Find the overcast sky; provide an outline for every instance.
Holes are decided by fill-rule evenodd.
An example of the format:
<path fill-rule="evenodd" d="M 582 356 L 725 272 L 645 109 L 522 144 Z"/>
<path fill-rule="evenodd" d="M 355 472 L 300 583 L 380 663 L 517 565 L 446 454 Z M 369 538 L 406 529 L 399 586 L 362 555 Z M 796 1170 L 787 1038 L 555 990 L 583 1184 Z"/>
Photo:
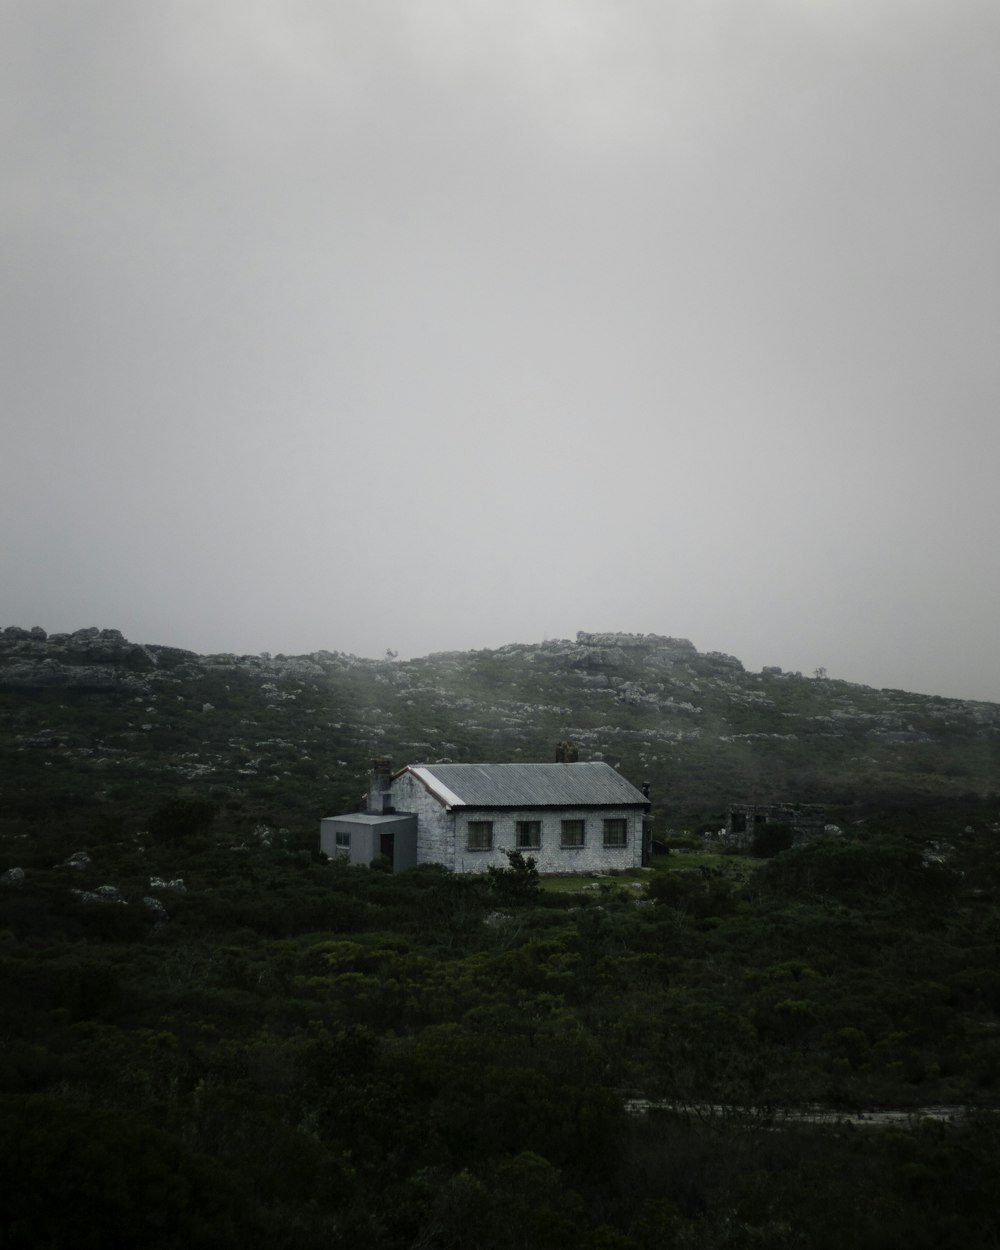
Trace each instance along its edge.
<path fill-rule="evenodd" d="M 212 651 L 422 653 L 573 636 L 578 629 L 671 633 L 744 660 L 930 693 L 999 700 L 1000 428 L 1000 4 L 995 0 L 4 0 L 0 8 L 0 343 L 4 433 L 0 469 L 0 624 L 119 627 L 131 639 Z"/>

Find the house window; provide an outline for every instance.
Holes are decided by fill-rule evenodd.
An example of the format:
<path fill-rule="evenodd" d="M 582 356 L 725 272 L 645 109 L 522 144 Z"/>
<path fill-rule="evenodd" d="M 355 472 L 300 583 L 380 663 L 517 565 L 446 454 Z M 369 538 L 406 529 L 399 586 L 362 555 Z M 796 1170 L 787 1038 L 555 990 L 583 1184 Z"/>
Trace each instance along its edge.
<path fill-rule="evenodd" d="M 487 821 L 469 821 L 467 828 L 467 849 L 477 851 L 488 851 L 492 849 L 493 843 L 493 822 Z"/>
<path fill-rule="evenodd" d="M 351 850 L 351 832 L 343 830 L 337 830 L 335 833 L 335 845 L 337 849 Z"/>
<path fill-rule="evenodd" d="M 585 820 L 562 820 L 561 825 L 561 847 L 566 848 L 583 847 L 585 836 Z"/>
<path fill-rule="evenodd" d="M 604 819 L 603 826 L 603 846 L 608 847 L 625 847 L 627 843 L 627 820 L 623 818 Z"/>
<path fill-rule="evenodd" d="M 541 844 L 541 821 L 517 821 L 516 826 L 516 845 L 518 849 L 539 849 Z"/>

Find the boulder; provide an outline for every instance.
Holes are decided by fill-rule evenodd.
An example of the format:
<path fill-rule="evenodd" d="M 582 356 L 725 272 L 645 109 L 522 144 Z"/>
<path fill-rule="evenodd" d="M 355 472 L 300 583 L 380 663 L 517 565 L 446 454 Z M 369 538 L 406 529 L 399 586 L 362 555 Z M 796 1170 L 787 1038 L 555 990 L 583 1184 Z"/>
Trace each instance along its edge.
<path fill-rule="evenodd" d="M 169 915 L 161 901 L 155 897 L 149 896 L 144 896 L 143 903 L 146 908 L 154 917 L 157 925 L 165 924 L 169 919 Z"/>
<path fill-rule="evenodd" d="M 186 893 L 186 886 L 183 879 L 180 878 L 169 880 L 154 876 L 149 879 L 149 889 L 164 889 L 179 893 Z"/>
<path fill-rule="evenodd" d="M 99 886 L 95 891 L 87 891 L 75 889 L 71 892 L 78 897 L 81 902 L 88 903 L 117 904 L 127 906 L 127 901 L 122 895 L 118 887 L 110 885 Z"/>

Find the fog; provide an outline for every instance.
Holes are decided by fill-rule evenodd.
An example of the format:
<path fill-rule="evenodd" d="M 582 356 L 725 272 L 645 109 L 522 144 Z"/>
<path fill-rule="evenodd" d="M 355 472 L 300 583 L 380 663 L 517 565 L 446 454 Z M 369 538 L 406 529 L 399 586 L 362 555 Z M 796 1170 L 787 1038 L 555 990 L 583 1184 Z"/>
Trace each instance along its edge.
<path fill-rule="evenodd" d="M 0 624 L 119 627 L 129 638 L 211 651 L 422 653 L 573 636 L 578 629 L 670 633 L 744 660 L 930 693 L 1000 700 L 996 652 L 1000 221 L 1000 8 L 991 0 L 629 0 L 278 0 L 11 2 L 0 11 L 3 458 L 0 464 Z"/>

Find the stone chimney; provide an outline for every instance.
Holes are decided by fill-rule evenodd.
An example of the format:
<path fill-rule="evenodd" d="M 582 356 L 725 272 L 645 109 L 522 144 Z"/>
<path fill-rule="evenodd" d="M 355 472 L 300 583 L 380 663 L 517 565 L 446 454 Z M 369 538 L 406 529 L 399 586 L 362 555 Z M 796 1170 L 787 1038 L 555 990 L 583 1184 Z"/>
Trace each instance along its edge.
<path fill-rule="evenodd" d="M 557 742 L 555 760 L 558 763 L 573 763 L 578 762 L 579 756 L 577 745 L 570 741 Z"/>
<path fill-rule="evenodd" d="M 380 815 L 392 811 L 391 780 L 392 773 L 391 760 L 387 757 L 377 757 L 372 760 L 369 782 L 369 789 L 367 814 Z"/>

